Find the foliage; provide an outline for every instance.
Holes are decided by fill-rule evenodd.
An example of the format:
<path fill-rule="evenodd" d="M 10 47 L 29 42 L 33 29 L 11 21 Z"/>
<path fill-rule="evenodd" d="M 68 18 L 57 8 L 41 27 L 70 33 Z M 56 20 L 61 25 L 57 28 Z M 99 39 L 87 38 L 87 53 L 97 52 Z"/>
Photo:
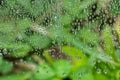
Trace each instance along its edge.
<path fill-rule="evenodd" d="M 120 0 L 1 0 L 0 3 L 0 80 L 58 80 L 119 80 L 120 78 L 120 30 L 119 32 L 120 24 Z"/>

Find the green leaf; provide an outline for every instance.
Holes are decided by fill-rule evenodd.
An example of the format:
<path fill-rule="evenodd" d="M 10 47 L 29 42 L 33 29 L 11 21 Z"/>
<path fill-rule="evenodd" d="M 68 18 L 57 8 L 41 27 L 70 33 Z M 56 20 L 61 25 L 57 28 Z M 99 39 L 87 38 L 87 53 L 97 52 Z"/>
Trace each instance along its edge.
<path fill-rule="evenodd" d="M 10 1 L 6 0 L 5 0 L 8 7 L 9 6 L 11 8 L 17 8 L 19 6 L 16 4 L 16 0 L 8 0 Z"/>
<path fill-rule="evenodd" d="M 54 68 L 57 75 L 58 76 L 62 78 L 66 77 L 70 74 L 72 67 L 71 63 L 67 61 L 63 60 L 58 60 L 60 61 L 56 61 L 53 65 Z"/>
<path fill-rule="evenodd" d="M 78 70 L 77 68 L 77 70 L 73 72 L 71 76 L 72 80 L 80 80 L 78 79 L 85 80 L 94 80 L 91 69 L 89 68 L 91 67 L 86 66 L 82 66 L 81 68 L 80 66 Z"/>
<path fill-rule="evenodd" d="M 35 80 L 44 80 L 52 78 L 55 74 L 55 73 L 52 69 L 51 67 L 46 64 L 41 65 L 39 66 L 34 74 L 34 76 Z"/>
<path fill-rule="evenodd" d="M 29 41 L 29 43 L 32 47 L 41 49 L 44 48 L 48 47 L 49 46 L 51 41 L 48 37 L 39 35 L 37 34 L 30 36 Z"/>
<path fill-rule="evenodd" d="M 2 21 L 3 17 L 3 16 L 8 15 L 9 15 L 9 9 L 8 8 L 0 7 L 0 17 Z"/>
<path fill-rule="evenodd" d="M 48 62 L 52 65 L 54 64 L 54 61 L 50 54 L 49 50 L 45 50 L 47 51 L 44 51 L 43 55 Z"/>
<path fill-rule="evenodd" d="M 70 24 L 72 20 L 70 15 L 68 14 L 64 14 L 66 15 L 62 15 L 61 20 L 63 25 L 65 25 Z"/>
<path fill-rule="evenodd" d="M 81 80 L 94 80 L 94 75 L 92 74 L 85 74 L 87 75 L 83 75 L 81 78 Z"/>
<path fill-rule="evenodd" d="M 19 41 L 26 41 L 24 40 L 26 35 L 24 34 L 25 30 L 24 31 L 25 27 L 28 27 L 29 22 L 26 21 L 23 26 L 22 24 L 21 26 L 19 25 L 18 27 L 19 20 L 18 23 L 14 24 L 16 23 L 14 21 L 6 22 L 2 22 L 1 20 L 0 25 L 0 42 L 3 43 L 4 43 L 3 46 L 6 44 L 7 45 L 14 42 L 18 40 Z M 20 23 L 23 24 L 23 23 L 24 22 Z M 24 29 L 23 30 L 23 28 L 24 28 Z M 0 46 L 1 46 L 1 45 L 0 44 Z"/>
<path fill-rule="evenodd" d="M 50 79 L 46 79 L 49 80 L 62 80 L 59 78 L 52 78 Z"/>
<path fill-rule="evenodd" d="M 84 9 L 78 12 L 80 13 L 76 16 L 80 19 L 87 19 L 87 18 L 89 15 L 89 10 L 86 8 Z"/>
<path fill-rule="evenodd" d="M 0 21 L 0 32 L 7 33 L 8 33 L 12 32 L 15 26 L 15 22 L 9 21 L 11 22 L 6 22 Z"/>
<path fill-rule="evenodd" d="M 18 4 L 26 9 L 29 9 L 30 7 L 30 0 L 23 1 L 19 0 L 16 0 L 16 4 L 17 2 Z"/>
<path fill-rule="evenodd" d="M 72 57 L 73 62 L 74 64 L 75 69 L 76 68 L 80 66 L 87 65 L 87 60 L 88 60 L 84 53 L 80 50 L 74 47 L 64 46 L 63 48 L 62 46 L 62 51 L 69 56 Z"/>
<path fill-rule="evenodd" d="M 17 21 L 17 27 L 21 30 L 25 30 L 25 29 L 30 27 L 31 25 L 30 26 L 31 22 L 31 21 L 27 19 L 24 19 Z"/>
<path fill-rule="evenodd" d="M 13 64 L 12 63 L 5 60 L 3 60 L 0 56 L 0 72 L 4 74 L 8 73 L 9 72 L 13 69 Z M 1 80 L 1 79 L 0 78 L 0 80 Z"/>
<path fill-rule="evenodd" d="M 96 74 L 95 76 L 95 80 L 109 80 L 109 78 L 102 74 Z"/>
<path fill-rule="evenodd" d="M 28 55 L 28 53 L 31 49 L 31 47 L 30 46 L 26 44 L 24 44 L 20 43 L 22 44 L 18 43 L 19 44 L 14 43 L 13 44 L 7 45 L 6 46 L 6 50 L 7 48 L 10 52 L 10 55 L 17 58 L 19 57 L 23 57 L 27 55 Z"/>
<path fill-rule="evenodd" d="M 115 76 L 116 80 L 119 80 L 120 78 L 120 70 L 116 70 L 116 72 Z"/>
<path fill-rule="evenodd" d="M 23 73 L 19 74 L 13 74 L 5 76 L 0 77 L 0 80 L 27 80 L 31 77 L 31 73 Z"/>
<path fill-rule="evenodd" d="M 118 0 L 111 0 L 111 8 L 110 9 L 112 10 L 110 10 L 112 14 L 112 15 L 116 16 L 120 14 L 120 5 L 119 7 L 120 1 Z"/>
<path fill-rule="evenodd" d="M 96 46 L 97 46 L 99 39 L 98 33 L 92 32 L 90 28 L 89 27 L 87 28 L 88 27 L 84 28 L 79 32 L 79 36 L 81 40 L 82 38 L 82 41 L 86 44 L 90 44 Z M 90 36 L 91 36 L 91 37 L 90 38 Z"/>
<path fill-rule="evenodd" d="M 86 16 L 88 16 L 88 12 L 86 12 L 86 10 L 83 9 L 86 9 L 91 4 L 95 2 L 95 0 L 90 0 L 88 1 L 88 0 L 84 0 L 84 1 L 77 1 L 77 0 L 63 0 L 64 2 L 63 3 L 64 3 L 64 6 L 66 10 L 68 10 L 68 12 L 73 16 L 76 17 L 76 16 L 79 16 L 79 18 L 86 18 Z M 84 13 L 84 14 L 81 14 L 81 13 Z M 85 12 L 84 11 L 85 11 Z"/>
<path fill-rule="evenodd" d="M 113 40 L 113 36 L 112 35 L 110 26 L 107 25 L 103 31 L 104 47 L 105 51 L 109 56 L 112 56 L 116 61 L 116 53 L 115 49 L 114 45 L 115 47 Z"/>

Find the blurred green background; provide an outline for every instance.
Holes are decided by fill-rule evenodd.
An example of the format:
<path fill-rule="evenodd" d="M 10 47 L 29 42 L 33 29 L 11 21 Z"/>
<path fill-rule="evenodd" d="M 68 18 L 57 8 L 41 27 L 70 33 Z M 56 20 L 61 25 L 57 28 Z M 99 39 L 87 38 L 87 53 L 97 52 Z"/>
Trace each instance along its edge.
<path fill-rule="evenodd" d="M 120 0 L 0 0 L 0 80 L 120 80 Z"/>

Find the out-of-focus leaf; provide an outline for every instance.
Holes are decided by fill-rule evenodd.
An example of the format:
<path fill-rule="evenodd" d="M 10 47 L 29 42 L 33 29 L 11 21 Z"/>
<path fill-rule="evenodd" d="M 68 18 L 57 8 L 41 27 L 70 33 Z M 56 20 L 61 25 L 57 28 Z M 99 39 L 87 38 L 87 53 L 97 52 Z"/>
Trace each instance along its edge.
<path fill-rule="evenodd" d="M 75 17 L 78 16 L 80 17 L 78 18 L 86 18 L 86 14 L 88 17 L 88 14 L 86 12 L 84 13 L 85 10 L 83 10 L 89 6 L 89 5 L 95 1 L 96 0 L 88 0 L 90 1 L 86 0 L 82 1 L 72 0 L 64 0 L 64 6 L 66 10 L 68 10 L 69 13 L 73 16 Z M 83 12 L 84 14 L 80 16 L 79 16 L 80 12 Z M 83 17 L 83 16 L 84 16 L 85 17 Z"/>
<path fill-rule="evenodd" d="M 119 55 L 120 51 L 120 50 L 117 50 L 117 58 L 120 63 L 120 53 Z"/>
<path fill-rule="evenodd" d="M 89 11 L 86 7 L 85 9 L 81 10 L 77 16 L 79 19 L 86 19 L 89 15 Z"/>
<path fill-rule="evenodd" d="M 58 60 L 60 61 L 57 61 L 53 64 L 55 71 L 57 75 L 58 76 L 62 78 L 66 77 L 70 74 L 72 67 L 71 63 L 67 61 L 63 60 Z"/>
<path fill-rule="evenodd" d="M 83 75 L 81 78 L 81 80 L 94 80 L 94 75 L 92 74 L 85 74 L 87 75 Z"/>
<path fill-rule="evenodd" d="M 7 5 L 12 8 L 17 8 L 19 6 L 16 4 L 16 0 L 9 0 L 11 1 L 5 0 Z"/>
<path fill-rule="evenodd" d="M 54 64 L 54 61 L 50 55 L 49 51 L 47 50 L 48 51 L 44 51 L 43 55 L 50 64 Z"/>
<path fill-rule="evenodd" d="M 96 46 L 98 43 L 99 37 L 97 33 L 92 32 L 90 28 L 83 28 L 80 32 L 79 36 L 85 44 L 90 44 L 94 46 Z M 91 37 L 90 38 L 90 36 L 91 36 Z"/>
<path fill-rule="evenodd" d="M 59 25 L 52 25 L 50 29 L 49 30 L 51 40 L 52 38 L 53 43 L 57 43 L 57 44 L 61 45 L 64 40 L 63 39 L 64 36 L 62 36 L 64 35 L 63 26 Z M 61 35 L 61 34 L 62 34 L 62 35 Z"/>
<path fill-rule="evenodd" d="M 102 74 L 97 74 L 93 77 L 95 77 L 95 80 L 109 80 L 109 78 Z"/>
<path fill-rule="evenodd" d="M 44 80 L 52 78 L 55 74 L 55 73 L 52 69 L 51 67 L 46 64 L 41 65 L 39 66 L 34 74 L 34 76 L 35 80 Z"/>
<path fill-rule="evenodd" d="M 32 47 L 41 49 L 44 48 L 48 47 L 49 46 L 51 41 L 48 37 L 44 36 L 41 36 L 37 34 L 35 35 L 30 36 L 29 41 L 29 43 Z"/>
<path fill-rule="evenodd" d="M 65 46 L 61 48 L 63 49 L 62 50 L 63 52 L 71 57 L 72 57 L 73 63 L 77 65 L 78 66 L 79 65 L 80 66 L 88 64 L 87 63 L 87 58 L 83 52 L 78 49 L 74 47 Z"/>
<path fill-rule="evenodd" d="M 50 79 L 46 79 L 49 80 L 62 80 L 58 78 L 52 78 Z"/>
<path fill-rule="evenodd" d="M 14 44 L 7 45 L 6 50 L 7 48 L 10 52 L 10 55 L 14 57 L 23 57 L 27 55 L 28 55 L 28 53 L 31 49 L 31 47 L 29 45 L 25 44 L 18 44 L 14 43 Z"/>
<path fill-rule="evenodd" d="M 0 56 L 0 72 L 4 74 L 10 72 L 13 68 L 13 64 L 12 63 L 5 60 L 3 60 Z M 0 80 L 1 80 L 1 79 L 0 78 Z"/>
<path fill-rule="evenodd" d="M 15 23 L 11 21 L 9 22 L 5 22 L 1 21 L 0 24 L 0 32 L 7 33 L 9 33 L 13 31 L 15 26 L 14 24 Z"/>
<path fill-rule="evenodd" d="M 116 54 L 113 40 L 113 35 L 112 37 L 110 26 L 107 25 L 104 30 L 103 32 L 104 46 L 105 52 L 110 56 L 112 56 L 116 61 Z"/>
<path fill-rule="evenodd" d="M 63 25 L 65 25 L 70 24 L 70 23 L 72 20 L 70 15 L 68 14 L 64 14 L 66 15 L 62 15 L 61 20 Z"/>
<path fill-rule="evenodd" d="M 111 0 L 111 10 L 110 10 L 113 15 L 116 16 L 120 14 L 120 0 Z"/>
<path fill-rule="evenodd" d="M 98 4 L 99 8 L 105 9 L 108 5 L 109 6 L 111 0 L 102 0 L 98 1 Z"/>
<path fill-rule="evenodd" d="M 7 8 L 8 8 L 8 12 L 10 9 L 11 14 L 15 15 L 14 16 L 18 15 L 16 16 L 21 16 L 19 15 L 24 16 L 27 14 L 28 16 L 28 14 L 35 17 L 40 16 L 41 16 L 41 14 L 45 13 L 45 11 L 51 8 L 52 5 L 53 4 L 46 0 L 37 0 L 33 1 L 29 0 L 24 1 L 18 0 L 10 0 L 12 1 L 5 0 Z M 53 1 L 54 3 L 55 0 L 54 1 L 52 0 L 50 1 Z"/>
<path fill-rule="evenodd" d="M 117 34 L 119 42 L 120 42 L 120 17 L 119 15 L 115 21 L 114 26 L 113 26 L 116 34 Z"/>
<path fill-rule="evenodd" d="M 24 20 L 19 20 L 17 24 L 17 27 L 22 30 L 23 30 L 30 27 L 31 25 L 29 24 L 31 24 L 30 20 L 26 19 L 22 19 Z"/>
<path fill-rule="evenodd" d="M 0 18 L 4 19 L 3 18 L 2 16 L 4 16 L 9 14 L 9 12 L 7 8 L 0 7 L 0 16 L 1 16 Z"/>
<path fill-rule="evenodd" d="M 31 77 L 31 73 L 22 73 L 20 74 L 13 74 L 6 76 L 4 76 L 0 77 L 0 80 L 27 80 Z"/>
<path fill-rule="evenodd" d="M 17 2 L 21 7 L 22 5 L 25 9 L 29 9 L 30 7 L 30 0 L 23 1 L 19 0 L 16 0 L 16 4 Z"/>
<path fill-rule="evenodd" d="M 7 22 L 8 21 L 4 22 L 1 21 L 0 24 L 0 42 L 5 44 L 2 45 L 3 46 L 6 44 L 8 44 L 12 43 L 16 41 L 24 41 L 25 43 L 25 39 L 26 35 L 24 34 L 25 30 L 23 30 L 27 27 L 30 27 L 28 26 L 29 24 L 30 23 L 25 21 L 24 25 L 19 25 L 18 26 L 19 20 L 18 23 L 15 23 L 15 21 L 11 21 Z M 20 23 L 23 24 L 23 23 L 24 22 Z"/>
<path fill-rule="evenodd" d="M 82 66 L 81 68 L 80 66 L 78 70 L 77 68 L 77 70 L 73 72 L 71 76 L 72 80 L 80 80 L 78 79 L 85 80 L 94 80 L 91 69 L 90 68 L 86 66 Z"/>
<path fill-rule="evenodd" d="M 117 80 L 119 80 L 120 78 L 120 70 L 117 70 L 115 75 L 116 79 Z"/>

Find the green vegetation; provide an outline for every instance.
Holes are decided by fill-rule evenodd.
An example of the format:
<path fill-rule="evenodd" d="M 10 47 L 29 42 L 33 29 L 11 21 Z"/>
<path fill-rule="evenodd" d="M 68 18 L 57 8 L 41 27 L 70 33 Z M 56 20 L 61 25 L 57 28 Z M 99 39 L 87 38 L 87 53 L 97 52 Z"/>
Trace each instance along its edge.
<path fill-rule="evenodd" d="M 120 22 L 120 0 L 0 0 L 0 80 L 120 80 Z"/>

